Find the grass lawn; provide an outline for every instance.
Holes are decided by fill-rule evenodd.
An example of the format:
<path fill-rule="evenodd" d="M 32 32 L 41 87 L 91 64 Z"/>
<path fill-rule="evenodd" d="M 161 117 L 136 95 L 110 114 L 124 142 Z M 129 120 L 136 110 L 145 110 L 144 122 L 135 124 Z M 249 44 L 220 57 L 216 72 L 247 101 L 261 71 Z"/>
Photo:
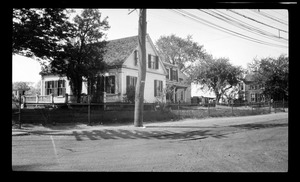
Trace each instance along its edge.
<path fill-rule="evenodd" d="M 180 110 L 175 109 L 166 111 L 144 110 L 143 120 L 146 122 L 167 121 L 184 119 L 189 118 L 199 119 L 203 118 L 214 117 L 220 117 L 241 116 L 263 114 L 269 113 L 269 107 L 263 108 L 250 109 L 248 108 L 235 108 L 227 107 L 221 106 L 223 107 L 212 107 L 208 109 L 207 107 L 199 107 L 183 108 Z M 88 112 L 87 107 L 79 107 L 81 108 L 63 109 L 55 109 L 50 111 L 47 109 L 27 109 L 23 111 L 22 118 L 22 123 L 42 123 L 46 115 L 48 119 L 47 123 L 69 123 L 73 122 L 88 123 Z M 92 123 L 101 124 L 132 123 L 134 119 L 134 111 L 132 110 L 102 111 L 104 110 L 93 108 L 95 109 L 91 109 L 91 114 L 90 118 Z M 13 114 L 13 119 L 17 121 L 17 116 Z"/>

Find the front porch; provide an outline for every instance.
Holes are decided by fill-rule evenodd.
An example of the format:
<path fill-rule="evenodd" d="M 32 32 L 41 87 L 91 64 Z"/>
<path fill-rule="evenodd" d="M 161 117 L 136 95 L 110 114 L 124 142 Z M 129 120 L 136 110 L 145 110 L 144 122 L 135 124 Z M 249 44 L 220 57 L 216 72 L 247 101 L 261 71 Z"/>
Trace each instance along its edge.
<path fill-rule="evenodd" d="M 55 104 L 58 103 L 66 103 L 64 104 L 73 103 L 77 103 L 77 99 L 76 96 L 72 95 L 70 95 L 66 93 L 65 95 L 55 96 L 53 94 L 47 95 L 26 96 L 24 94 L 22 97 L 22 103 L 24 104 L 28 103 L 35 104 L 41 104 L 46 103 L 44 104 L 51 103 Z M 106 103 L 121 102 L 122 100 L 120 94 L 112 94 L 104 92 L 103 92 L 101 96 L 100 95 L 100 100 L 102 100 L 102 103 Z M 80 103 L 88 103 L 88 95 L 84 94 L 81 95 Z"/>
<path fill-rule="evenodd" d="M 189 92 L 190 92 L 189 89 L 188 85 L 187 85 L 183 83 L 172 81 L 168 81 L 166 82 L 167 86 L 167 90 L 166 98 L 167 102 L 172 103 L 179 103 L 177 102 L 184 103 L 189 103 L 191 102 L 191 98 Z"/>

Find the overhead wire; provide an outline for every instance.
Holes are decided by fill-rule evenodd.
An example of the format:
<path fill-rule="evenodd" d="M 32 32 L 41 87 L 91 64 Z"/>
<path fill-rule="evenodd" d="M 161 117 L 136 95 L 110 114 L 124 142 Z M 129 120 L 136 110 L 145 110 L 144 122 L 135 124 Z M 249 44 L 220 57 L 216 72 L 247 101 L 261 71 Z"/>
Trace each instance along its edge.
<path fill-rule="evenodd" d="M 287 41 L 287 39 L 280 37 L 276 35 L 263 30 L 251 25 L 241 21 L 233 17 L 216 10 L 214 10 L 219 12 L 215 12 L 211 10 L 205 10 L 207 11 L 201 10 L 199 8 L 199 11 L 203 12 L 218 19 L 227 23 L 231 25 L 245 30 L 251 33 L 253 33 L 257 35 L 263 36 L 270 39 L 271 40 L 277 41 L 282 43 L 283 40 Z"/>
<path fill-rule="evenodd" d="M 256 39 L 252 37 L 247 36 L 232 30 L 222 27 L 216 24 L 206 20 L 194 15 L 183 10 L 170 10 L 172 11 L 183 16 L 193 20 L 199 23 L 201 23 L 205 25 L 218 30 L 232 35 L 240 38 L 254 42 L 261 44 L 266 45 L 277 47 L 286 48 L 286 46 L 276 44 L 263 41 Z"/>
<path fill-rule="evenodd" d="M 289 33 L 287 31 L 273 26 L 267 24 L 259 21 L 250 17 L 237 12 L 233 10 L 228 9 L 228 11 L 229 11 L 243 17 L 253 21 L 260 24 L 273 28 L 281 31 L 282 32 Z"/>
<path fill-rule="evenodd" d="M 258 14 L 273 20 L 274 21 L 281 23 L 285 25 L 287 25 L 287 23 L 279 20 L 278 18 L 275 18 L 268 14 L 264 12 L 261 11 L 251 10 Z"/>

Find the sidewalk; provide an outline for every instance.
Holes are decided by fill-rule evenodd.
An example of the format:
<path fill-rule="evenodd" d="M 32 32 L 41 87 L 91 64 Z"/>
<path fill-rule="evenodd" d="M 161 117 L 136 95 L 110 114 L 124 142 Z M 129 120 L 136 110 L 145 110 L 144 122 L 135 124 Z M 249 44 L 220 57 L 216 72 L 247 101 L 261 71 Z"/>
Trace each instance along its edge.
<path fill-rule="evenodd" d="M 103 125 L 97 125 L 89 126 L 83 123 L 72 123 L 58 124 L 55 126 L 49 125 L 45 126 L 34 124 L 23 124 L 21 129 L 17 129 L 15 125 L 15 129 L 12 129 L 12 136 L 18 136 L 34 134 L 39 135 L 73 135 L 74 132 L 79 132 L 95 130 L 104 130 L 102 129 L 119 130 L 121 129 L 126 130 L 136 130 L 140 129 L 147 130 L 170 129 L 175 130 L 179 130 L 183 128 L 196 128 L 219 127 L 251 123 L 255 123 L 265 121 L 266 119 L 270 121 L 279 119 L 284 118 L 288 118 L 288 112 L 282 112 L 280 113 L 274 113 L 270 114 L 249 116 L 233 117 L 208 118 L 204 119 L 186 119 L 177 121 L 157 122 L 145 122 L 143 127 L 134 127 L 133 124 Z M 241 122 L 241 118 L 243 118 L 243 122 Z"/>

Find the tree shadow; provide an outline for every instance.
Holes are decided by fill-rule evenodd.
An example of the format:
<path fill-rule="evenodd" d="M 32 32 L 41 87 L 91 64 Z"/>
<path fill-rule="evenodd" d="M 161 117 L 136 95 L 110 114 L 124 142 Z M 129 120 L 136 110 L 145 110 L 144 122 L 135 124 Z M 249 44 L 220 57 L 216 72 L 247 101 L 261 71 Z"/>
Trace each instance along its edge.
<path fill-rule="evenodd" d="M 218 138 L 216 139 L 225 138 L 227 134 L 223 134 L 218 131 L 210 130 L 206 130 L 186 131 L 182 132 L 160 131 L 155 131 L 135 130 L 131 130 L 117 129 L 119 130 L 103 129 L 105 130 L 101 130 L 83 131 L 81 132 L 73 131 L 73 134 L 77 141 L 81 141 L 85 139 L 96 140 L 106 140 L 113 139 L 111 140 L 124 139 L 132 139 L 163 140 L 181 140 L 185 141 L 190 140 L 195 140 L 204 139 L 209 137 Z"/>
<path fill-rule="evenodd" d="M 235 127 L 237 128 L 250 130 L 257 129 L 271 128 L 278 127 L 284 127 L 288 126 L 288 123 L 273 123 L 269 124 L 265 123 L 253 123 L 249 124 L 235 125 L 230 125 L 230 127 Z"/>

